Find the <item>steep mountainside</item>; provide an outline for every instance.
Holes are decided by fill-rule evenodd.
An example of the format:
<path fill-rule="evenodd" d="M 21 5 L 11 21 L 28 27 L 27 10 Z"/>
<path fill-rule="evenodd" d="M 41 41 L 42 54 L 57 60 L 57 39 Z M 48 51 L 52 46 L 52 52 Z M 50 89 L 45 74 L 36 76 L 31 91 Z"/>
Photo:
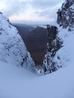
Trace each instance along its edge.
<path fill-rule="evenodd" d="M 57 30 L 59 31 L 57 35 L 56 33 L 55 30 L 56 32 L 55 26 L 48 26 L 49 37 L 48 41 L 49 40 L 47 44 L 47 51 L 45 55 L 45 57 L 43 63 L 43 68 L 45 73 L 50 73 L 55 71 L 59 68 L 67 65 L 67 63 L 70 63 L 68 62 L 73 61 L 73 52 L 74 48 L 73 45 L 74 39 L 73 41 L 74 37 L 74 0 L 66 0 L 64 4 L 63 2 L 61 9 L 58 10 L 57 15 L 58 13 L 57 22 L 58 24 L 64 28 L 61 28 L 57 26 L 58 29 Z M 52 28 L 50 27 L 54 27 L 54 29 Z M 70 48 L 71 50 L 71 51 L 69 50 Z M 57 51 L 54 51 L 55 50 Z"/>
<path fill-rule="evenodd" d="M 27 49 L 23 41 L 22 40 L 22 39 L 19 34 L 16 28 L 10 24 L 9 20 L 8 19 L 4 17 L 2 13 L 0 13 L 0 61 L 2 61 L 8 63 L 12 63 L 14 65 L 18 66 L 22 66 L 28 69 L 32 69 L 33 68 L 34 70 L 34 63 L 28 51 L 27 50 Z"/>

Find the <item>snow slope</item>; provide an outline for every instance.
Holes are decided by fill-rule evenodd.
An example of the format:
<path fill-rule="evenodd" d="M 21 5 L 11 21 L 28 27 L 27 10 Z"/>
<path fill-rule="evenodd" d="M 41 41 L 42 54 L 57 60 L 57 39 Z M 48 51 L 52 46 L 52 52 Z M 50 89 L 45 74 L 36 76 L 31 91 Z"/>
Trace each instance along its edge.
<path fill-rule="evenodd" d="M 59 38 L 61 38 L 63 41 L 63 46 L 57 53 L 55 57 L 55 62 L 59 64 L 58 65 L 65 67 L 66 66 L 70 66 L 72 61 L 73 63 L 74 61 L 74 31 L 71 31 L 71 32 L 66 29 L 59 28 L 59 36 L 58 34 Z M 56 59 L 59 57 L 61 59 Z"/>
<path fill-rule="evenodd" d="M 56 72 L 45 76 L 38 76 L 32 73 L 25 71 L 22 69 L 15 66 L 10 65 L 0 62 L 0 98 L 74 98 L 74 78 L 73 76 L 74 72 L 74 68 L 73 64 L 74 64 L 72 61 L 71 65 Z"/>
<path fill-rule="evenodd" d="M 12 64 L 13 65 L 19 66 L 23 66 L 28 69 L 30 69 L 34 68 L 34 62 L 31 57 L 28 51 L 27 50 L 27 49 L 23 41 L 18 32 L 16 28 L 10 24 L 9 20 L 5 17 L 4 17 L 2 13 L 0 13 L 0 61 L 1 61 Z"/>

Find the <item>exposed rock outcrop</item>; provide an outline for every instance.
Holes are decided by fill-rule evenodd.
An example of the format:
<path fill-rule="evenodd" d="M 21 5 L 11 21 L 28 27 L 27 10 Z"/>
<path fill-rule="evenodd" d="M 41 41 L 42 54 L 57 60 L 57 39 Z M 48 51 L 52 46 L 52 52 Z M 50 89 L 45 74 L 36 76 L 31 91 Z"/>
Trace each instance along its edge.
<path fill-rule="evenodd" d="M 57 15 L 58 15 L 57 19 L 57 23 L 64 28 L 68 28 L 69 31 L 74 30 L 74 0 L 66 0 L 62 5 L 61 9 L 58 10 Z"/>
<path fill-rule="evenodd" d="M 58 32 L 58 28 L 56 26 L 52 26 L 48 25 L 47 28 L 48 32 L 48 36 L 47 49 L 44 59 L 43 63 L 43 67 L 44 73 L 47 73 L 45 74 L 50 73 L 56 71 L 60 66 L 55 63 L 54 61 L 54 57 L 59 49 L 62 47 L 62 42 L 58 36 L 57 37 Z"/>

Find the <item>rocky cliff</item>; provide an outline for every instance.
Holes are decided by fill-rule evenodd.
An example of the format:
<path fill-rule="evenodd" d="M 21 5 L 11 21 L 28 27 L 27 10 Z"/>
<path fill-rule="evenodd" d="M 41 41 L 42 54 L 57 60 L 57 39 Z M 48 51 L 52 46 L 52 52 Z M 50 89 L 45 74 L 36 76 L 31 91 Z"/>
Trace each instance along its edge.
<path fill-rule="evenodd" d="M 74 0 L 65 0 L 65 2 L 63 3 L 61 8 L 59 10 L 58 8 L 57 17 L 57 23 L 64 28 L 68 28 L 69 31 L 74 30 Z"/>

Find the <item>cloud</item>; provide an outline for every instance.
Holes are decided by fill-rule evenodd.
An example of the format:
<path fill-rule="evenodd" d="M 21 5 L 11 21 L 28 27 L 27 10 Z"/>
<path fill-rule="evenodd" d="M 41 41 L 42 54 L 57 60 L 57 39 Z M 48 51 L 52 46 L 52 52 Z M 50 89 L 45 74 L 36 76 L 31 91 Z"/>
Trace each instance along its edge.
<path fill-rule="evenodd" d="M 47 18 L 45 19 L 50 18 L 54 18 L 55 15 L 57 10 L 61 5 L 64 0 L 9 0 L 11 1 L 7 0 L 1 0 L 0 3 L 0 11 L 2 11 L 7 15 L 5 16 L 11 17 L 15 17 L 13 16 L 17 17 L 15 16 L 20 17 L 18 19 L 22 18 L 22 16 L 24 20 L 25 18 L 24 17 L 32 18 L 32 16 L 34 20 L 34 16 L 36 18 L 40 18 L 40 20 L 42 16 L 43 19 Z"/>
<path fill-rule="evenodd" d="M 38 14 L 39 16 L 43 16 L 50 17 L 48 16 L 54 17 L 54 14 L 55 16 L 58 9 L 59 7 L 60 9 L 61 4 L 59 3 L 54 6 L 52 7 L 47 7 L 44 9 L 36 10 L 35 14 Z"/>
<path fill-rule="evenodd" d="M 35 8 L 39 8 L 44 9 L 46 8 L 55 6 L 57 4 L 58 0 L 33 0 L 32 3 L 32 4 Z"/>
<path fill-rule="evenodd" d="M 35 12 L 34 12 L 36 15 L 38 15 L 39 17 L 46 17 L 46 19 L 51 19 L 51 20 L 54 20 L 55 17 L 56 17 L 56 13 L 57 11 L 61 6 L 64 0 L 33 0 L 32 5 L 34 8 Z M 55 17 L 54 17 L 55 16 Z"/>
<path fill-rule="evenodd" d="M 18 14 L 24 10 L 25 8 L 26 10 L 26 5 L 24 1 L 24 3 L 19 1 L 20 0 L 9 0 L 11 1 L 7 0 L 5 0 L 7 1 L 3 3 L 6 4 L 5 10 L 4 8 L 3 11 L 7 16 L 15 15 L 13 14 Z M 8 2 L 9 2 L 9 3 L 8 4 Z M 23 10 L 23 8 L 24 8 L 24 9 Z"/>

